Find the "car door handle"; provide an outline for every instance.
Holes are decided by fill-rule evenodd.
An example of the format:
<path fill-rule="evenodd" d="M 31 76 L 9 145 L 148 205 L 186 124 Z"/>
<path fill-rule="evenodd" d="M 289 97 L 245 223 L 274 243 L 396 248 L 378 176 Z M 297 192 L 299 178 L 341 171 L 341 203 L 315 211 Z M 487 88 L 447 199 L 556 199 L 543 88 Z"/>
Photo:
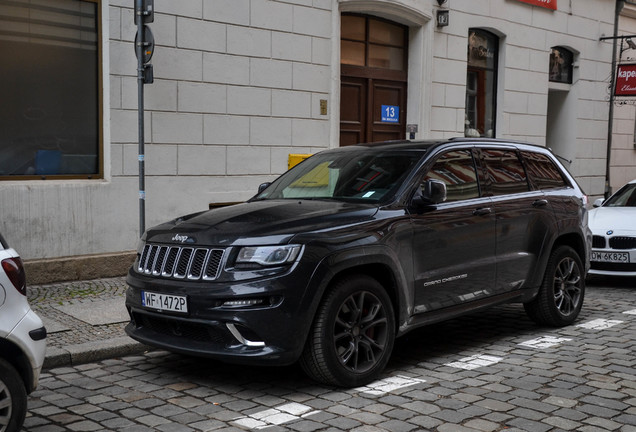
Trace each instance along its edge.
<path fill-rule="evenodd" d="M 539 200 L 535 200 L 532 204 L 533 207 L 542 207 L 547 206 L 548 202 L 546 199 L 537 199 Z"/>
<path fill-rule="evenodd" d="M 474 216 L 482 216 L 490 214 L 492 212 L 491 209 L 492 208 L 479 208 L 474 210 L 473 213 Z"/>

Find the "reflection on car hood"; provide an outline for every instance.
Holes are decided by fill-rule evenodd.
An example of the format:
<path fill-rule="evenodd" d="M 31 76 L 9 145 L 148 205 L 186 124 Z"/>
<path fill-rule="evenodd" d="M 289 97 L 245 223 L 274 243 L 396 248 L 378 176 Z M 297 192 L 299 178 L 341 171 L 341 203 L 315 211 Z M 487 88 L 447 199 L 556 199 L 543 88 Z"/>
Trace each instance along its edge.
<path fill-rule="evenodd" d="M 594 234 L 605 235 L 607 230 L 612 230 L 616 233 L 620 232 L 624 233 L 629 232 L 636 233 L 636 207 L 600 207 L 589 211 L 589 226 Z"/>
<path fill-rule="evenodd" d="M 305 232 L 321 230 L 371 219 L 378 210 L 377 206 L 365 204 L 355 204 L 333 201 L 297 200 L 266 200 L 240 204 L 207 211 L 177 219 L 147 230 L 146 241 L 162 243 L 176 243 L 226 246 L 245 244 L 276 244 L 289 242 L 294 235 Z"/>

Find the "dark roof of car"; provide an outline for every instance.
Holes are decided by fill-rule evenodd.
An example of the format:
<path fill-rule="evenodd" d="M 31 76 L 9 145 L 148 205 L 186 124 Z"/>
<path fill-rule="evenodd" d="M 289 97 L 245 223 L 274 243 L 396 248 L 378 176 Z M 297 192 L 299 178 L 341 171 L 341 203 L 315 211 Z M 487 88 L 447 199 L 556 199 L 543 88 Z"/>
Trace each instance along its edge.
<path fill-rule="evenodd" d="M 477 144 L 500 145 L 517 145 L 528 146 L 545 150 L 549 150 L 546 147 L 521 141 L 506 140 L 491 138 L 476 138 L 454 137 L 456 138 L 440 139 L 416 140 L 403 140 L 387 141 L 368 143 L 362 143 L 352 147 L 367 147 L 377 149 L 395 149 L 397 148 L 405 150 L 428 150 L 433 147 L 441 146 L 447 144 Z"/>

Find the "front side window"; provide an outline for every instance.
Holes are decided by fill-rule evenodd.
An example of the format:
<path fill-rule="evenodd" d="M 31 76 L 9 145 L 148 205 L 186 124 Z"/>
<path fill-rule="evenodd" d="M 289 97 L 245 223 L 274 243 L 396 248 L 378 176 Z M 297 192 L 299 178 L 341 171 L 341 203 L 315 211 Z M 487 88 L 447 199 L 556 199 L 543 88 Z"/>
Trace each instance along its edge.
<path fill-rule="evenodd" d="M 2 99 L 0 106 L 0 180 L 59 178 L 93 178 L 102 176 L 101 160 L 100 87 L 99 0 L 49 0 L 42 2 L 17 0 L 9 2 L 0 2 L 0 92 Z"/>
<path fill-rule="evenodd" d="M 470 150 L 459 150 L 448 152 L 439 157 L 429 171 L 424 180 L 428 180 L 433 179 L 442 181 L 446 184 L 447 192 L 447 197 L 446 202 L 465 200 L 479 197 L 479 187 L 473 157 Z"/>
<path fill-rule="evenodd" d="M 495 137 L 496 93 L 498 50 L 499 39 L 493 34 L 479 29 L 470 29 L 468 40 L 468 58 L 466 92 L 465 129 L 465 136 L 472 137 Z"/>

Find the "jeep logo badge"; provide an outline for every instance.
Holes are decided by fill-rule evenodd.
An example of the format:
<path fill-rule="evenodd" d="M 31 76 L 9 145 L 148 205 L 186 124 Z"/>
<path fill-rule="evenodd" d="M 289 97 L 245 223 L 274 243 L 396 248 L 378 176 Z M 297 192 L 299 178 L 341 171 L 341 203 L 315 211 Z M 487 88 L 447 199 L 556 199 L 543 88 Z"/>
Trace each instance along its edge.
<path fill-rule="evenodd" d="M 174 241 L 178 241 L 177 242 L 183 243 L 187 242 L 192 243 L 194 242 L 194 239 L 189 237 L 190 236 L 177 234 L 170 240 Z"/>

